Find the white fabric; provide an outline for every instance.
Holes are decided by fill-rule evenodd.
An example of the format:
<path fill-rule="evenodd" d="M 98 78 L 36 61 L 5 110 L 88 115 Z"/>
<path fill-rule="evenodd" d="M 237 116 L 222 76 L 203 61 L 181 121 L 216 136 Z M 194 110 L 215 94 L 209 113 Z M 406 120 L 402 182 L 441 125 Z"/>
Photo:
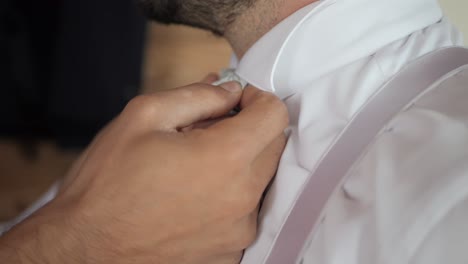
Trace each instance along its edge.
<path fill-rule="evenodd" d="M 56 183 L 52 185 L 49 190 L 45 193 L 35 202 L 19 215 L 12 220 L 8 222 L 0 223 L 0 236 L 1 236 L 12 228 L 19 223 L 23 221 L 27 218 L 33 214 L 38 210 L 43 207 L 55 198 L 59 191 L 61 185 L 61 181 L 57 181 Z"/>
<path fill-rule="evenodd" d="M 262 264 L 289 209 L 305 179 L 315 167 L 323 154 L 360 106 L 392 75 L 414 58 L 441 47 L 461 44 L 460 34 L 443 18 L 436 0 L 325 0 L 317 4 L 306 7 L 284 21 L 255 44 L 240 62 L 237 72 L 242 78 L 262 89 L 274 92 L 283 98 L 289 109 L 291 117 L 290 136 L 277 176 L 263 206 L 258 240 L 245 254 L 242 264 Z M 442 93 L 437 99 L 412 109 L 394 121 L 351 172 L 345 185 L 331 198 L 325 211 L 326 217 L 305 251 L 303 263 L 308 264 L 413 264 L 468 263 L 465 247 L 467 243 L 468 231 L 464 224 L 468 221 L 468 203 L 465 196 L 468 192 L 467 141 L 468 113 L 457 113 L 461 108 L 455 106 L 456 95 L 446 99 Z"/>
<path fill-rule="evenodd" d="M 236 74 L 235 69 L 230 68 L 232 69 L 226 69 L 222 71 L 220 75 L 219 80 L 211 84 L 217 86 L 222 84 L 225 83 L 233 81 L 237 82 L 241 85 L 242 89 L 245 89 L 248 84 L 247 81 L 244 80 Z"/>
<path fill-rule="evenodd" d="M 382 84 L 406 64 L 419 56 L 442 47 L 462 44 L 460 34 L 444 17 L 436 0 L 325 0 L 303 8 L 282 22 L 257 42 L 238 63 L 237 74 L 259 88 L 273 92 L 285 100 L 290 112 L 289 140 L 282 158 L 276 179 L 265 200 L 261 214 L 259 237 L 254 245 L 246 251 L 242 264 L 262 264 L 306 178 L 314 169 L 325 152 L 356 112 Z M 454 205 L 439 199 L 436 205 L 436 186 L 447 186 L 447 191 L 459 191 L 461 196 L 467 194 L 463 188 L 456 190 L 443 181 L 453 178 L 462 183 L 468 175 L 461 164 L 455 164 L 456 158 L 444 159 L 453 154 L 461 160 L 465 154 L 462 149 L 466 144 L 466 135 L 456 121 L 446 118 L 442 120 L 438 114 L 424 116 L 415 114 L 408 116 L 407 124 L 412 126 L 387 143 L 376 143 L 374 152 L 368 155 L 368 162 L 363 160 L 343 188 L 332 196 L 325 210 L 326 217 L 305 251 L 303 263 L 337 264 L 438 263 L 444 256 L 460 264 L 466 257 L 462 255 L 454 256 L 450 246 L 434 252 L 435 245 L 447 242 L 439 239 L 430 245 L 399 231 L 404 231 L 407 224 L 414 220 L 418 229 L 425 233 L 438 232 L 451 240 L 448 235 L 455 227 L 448 227 L 445 235 L 443 226 L 421 221 L 434 213 L 442 220 Z M 449 220 L 463 230 L 467 217 Z M 418 208 L 428 208 L 426 214 L 418 214 Z M 465 242 L 454 235 L 454 244 Z M 432 180 L 437 177 L 440 182 L 431 186 Z M 428 171 L 423 164 L 434 164 Z M 435 254 L 441 258 L 428 258 Z"/>

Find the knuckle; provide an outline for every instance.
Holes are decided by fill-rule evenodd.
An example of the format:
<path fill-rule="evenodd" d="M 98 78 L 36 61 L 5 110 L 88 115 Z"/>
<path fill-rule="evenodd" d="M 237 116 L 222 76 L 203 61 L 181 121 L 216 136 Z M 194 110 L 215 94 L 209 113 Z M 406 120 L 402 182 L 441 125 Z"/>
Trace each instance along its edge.
<path fill-rule="evenodd" d="M 279 119 L 284 127 L 287 127 L 289 123 L 289 115 L 288 110 L 286 106 L 283 101 L 278 101 L 277 111 L 278 111 L 277 115 Z"/>
<path fill-rule="evenodd" d="M 183 89 L 180 89 L 186 92 L 186 96 L 191 97 L 193 97 L 197 95 L 201 97 L 213 96 L 213 94 L 220 94 L 218 93 L 217 93 L 219 89 L 218 88 L 208 84 L 200 83 L 197 83 L 187 86 Z"/>
<path fill-rule="evenodd" d="M 252 245 L 255 241 L 257 237 L 257 222 L 255 221 L 250 221 L 250 220 L 245 222 L 242 227 L 238 230 L 234 236 L 232 244 L 234 250 L 242 250 L 247 248 Z"/>
<path fill-rule="evenodd" d="M 263 91 L 256 91 L 255 97 L 255 101 L 262 106 L 262 107 L 268 115 L 269 117 L 274 118 L 275 122 L 285 128 L 289 123 L 289 117 L 288 110 L 286 106 L 282 100 L 281 100 L 275 95 L 269 92 Z"/>
<path fill-rule="evenodd" d="M 255 241 L 257 237 L 257 228 L 256 223 L 255 225 L 251 225 L 250 231 L 244 236 L 243 243 L 243 248 L 247 248 L 252 245 Z"/>
<path fill-rule="evenodd" d="M 145 119 L 149 118 L 156 113 L 157 104 L 155 99 L 154 96 L 144 95 L 139 95 L 131 100 L 127 105 L 123 111 L 133 119 Z"/>
<path fill-rule="evenodd" d="M 276 103 L 275 102 L 279 101 L 278 97 L 272 93 L 271 92 L 263 91 L 258 91 L 257 96 L 257 98 L 265 104 L 267 105 L 271 105 L 271 106 Z"/>
<path fill-rule="evenodd" d="M 217 104 L 219 103 L 224 104 L 230 101 L 231 99 L 228 93 L 223 92 L 223 89 L 218 87 L 207 84 L 200 83 L 196 83 L 181 89 L 181 97 L 187 100 L 195 100 L 199 102 L 203 102 L 205 104 Z"/>
<path fill-rule="evenodd" d="M 282 101 L 277 97 L 270 93 L 266 93 L 269 95 L 266 95 L 263 99 L 266 106 L 271 112 L 274 117 L 281 122 L 282 126 L 286 126 L 289 122 L 289 116 L 287 108 L 283 101 Z"/>
<path fill-rule="evenodd" d="M 200 90 L 202 91 L 202 95 L 204 98 L 208 98 L 213 100 L 214 101 L 219 101 L 224 102 L 229 101 L 230 97 L 229 98 L 229 93 L 226 93 L 222 88 L 210 85 L 206 85 L 206 83 Z"/>
<path fill-rule="evenodd" d="M 234 188 L 234 189 L 228 197 L 228 201 L 225 203 L 229 205 L 228 207 L 232 214 L 236 217 L 243 217 L 252 213 L 257 207 L 259 201 L 258 195 L 256 192 L 254 187 L 249 185 L 244 184 L 240 184 L 241 187 Z"/>

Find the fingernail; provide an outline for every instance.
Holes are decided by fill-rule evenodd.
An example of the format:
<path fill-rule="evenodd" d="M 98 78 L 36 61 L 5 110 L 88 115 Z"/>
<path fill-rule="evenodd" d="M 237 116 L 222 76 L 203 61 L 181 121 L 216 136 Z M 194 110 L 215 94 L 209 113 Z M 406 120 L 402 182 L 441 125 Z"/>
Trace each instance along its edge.
<path fill-rule="evenodd" d="M 236 81 L 231 81 L 219 85 L 219 86 L 228 91 L 232 93 L 239 92 L 242 88 L 240 83 Z"/>

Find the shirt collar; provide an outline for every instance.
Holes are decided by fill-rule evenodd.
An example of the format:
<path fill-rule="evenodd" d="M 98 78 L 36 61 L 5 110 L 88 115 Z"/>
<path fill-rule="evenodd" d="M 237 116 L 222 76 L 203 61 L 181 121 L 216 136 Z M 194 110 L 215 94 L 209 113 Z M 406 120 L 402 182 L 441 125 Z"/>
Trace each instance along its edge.
<path fill-rule="evenodd" d="M 381 48 L 416 31 L 439 21 L 443 16 L 437 0 L 323 0 L 307 6 L 301 9 L 281 22 L 254 44 L 247 52 L 239 63 L 236 71 L 239 76 L 258 88 L 274 93 L 283 99 L 297 92 L 312 81 L 322 76 L 363 57 L 371 55 Z"/>

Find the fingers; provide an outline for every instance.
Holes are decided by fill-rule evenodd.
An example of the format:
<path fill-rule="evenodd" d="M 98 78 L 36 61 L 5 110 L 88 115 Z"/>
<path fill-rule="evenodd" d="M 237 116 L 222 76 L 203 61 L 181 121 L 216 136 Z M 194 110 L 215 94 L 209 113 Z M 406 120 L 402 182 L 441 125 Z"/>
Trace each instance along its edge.
<path fill-rule="evenodd" d="M 246 249 L 254 243 L 257 237 L 258 232 L 258 207 L 254 207 L 255 209 L 249 213 L 245 213 L 240 217 L 236 218 L 232 217 L 228 221 L 221 225 L 207 229 L 203 235 L 208 239 L 209 237 L 212 245 L 209 249 L 214 250 L 210 253 L 222 253 L 237 252 Z M 204 251 L 200 249 L 202 253 Z"/>
<path fill-rule="evenodd" d="M 205 263 L 217 263 L 215 264 L 224 263 L 239 263 L 242 258 L 243 251 L 253 244 L 257 238 L 258 228 L 258 206 L 253 212 L 226 226 L 220 226 L 224 228 L 217 230 L 211 237 L 214 237 L 218 240 L 212 241 L 218 246 L 216 246 L 218 254 Z"/>
<path fill-rule="evenodd" d="M 253 160 L 261 153 L 265 150 L 267 146 L 282 134 L 288 125 L 288 115 L 286 107 L 277 97 L 272 94 L 250 86 L 246 88 L 240 103 L 242 110 L 238 115 L 215 124 L 207 129 L 212 131 L 212 137 L 224 137 L 221 139 L 217 139 L 218 142 L 222 142 L 225 149 L 239 149 L 245 157 Z"/>
<path fill-rule="evenodd" d="M 230 253 L 218 256 L 199 264 L 239 264 L 242 259 L 243 254 L 242 252 L 238 252 L 236 253 Z"/>
<path fill-rule="evenodd" d="M 276 173 L 280 159 L 286 143 L 286 135 L 281 135 L 274 140 L 257 158 L 251 165 L 251 174 L 255 176 L 250 178 L 250 182 L 249 183 L 258 196 L 256 202 L 260 203 L 264 192 L 269 184 Z"/>
<path fill-rule="evenodd" d="M 219 77 L 219 75 L 215 73 L 211 73 L 209 74 L 205 77 L 203 78 L 201 82 L 207 84 L 211 84 L 217 81 L 218 81 Z"/>
<path fill-rule="evenodd" d="M 214 86 L 206 84 L 194 84 L 184 87 L 147 95 L 140 96 L 130 102 L 124 112 L 127 116 L 127 119 L 131 119 L 132 125 L 138 124 L 147 129 L 153 129 L 169 131 L 175 131 L 201 121 L 219 117 L 227 114 L 239 103 L 242 93 L 240 85 L 235 82 L 230 82 L 219 86 Z"/>

